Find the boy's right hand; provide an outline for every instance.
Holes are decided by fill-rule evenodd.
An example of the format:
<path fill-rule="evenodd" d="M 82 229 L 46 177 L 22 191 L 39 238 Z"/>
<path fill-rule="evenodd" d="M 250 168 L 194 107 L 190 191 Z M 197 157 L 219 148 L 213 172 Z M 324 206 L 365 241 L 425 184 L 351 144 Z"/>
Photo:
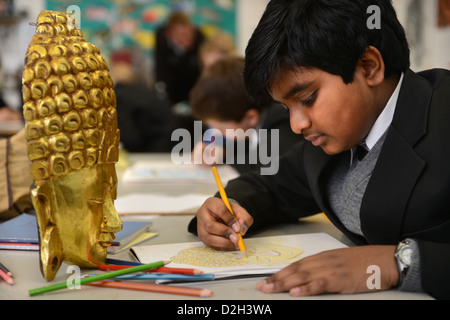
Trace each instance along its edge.
<path fill-rule="evenodd" d="M 199 239 L 211 248 L 218 250 L 232 250 L 230 251 L 239 250 L 238 243 L 238 237 L 237 233 L 240 232 L 243 237 L 248 229 L 253 223 L 253 219 L 247 211 L 238 204 L 230 202 L 230 204 L 235 215 L 230 212 L 224 203 L 220 198 L 212 197 L 207 199 L 197 212 L 197 231 Z"/>

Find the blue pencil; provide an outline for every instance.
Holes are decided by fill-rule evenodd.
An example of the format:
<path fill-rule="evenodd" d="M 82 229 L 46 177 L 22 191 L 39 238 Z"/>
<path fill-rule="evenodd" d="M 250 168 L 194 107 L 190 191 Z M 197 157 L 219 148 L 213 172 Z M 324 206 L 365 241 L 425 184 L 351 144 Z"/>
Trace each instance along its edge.
<path fill-rule="evenodd" d="M 210 281 L 214 280 L 214 275 L 212 274 L 187 275 L 180 274 L 150 273 L 148 274 L 134 274 L 119 276 L 113 279 L 120 280 L 154 280 L 175 281 Z M 87 275 L 90 276 L 95 276 L 93 275 Z"/>

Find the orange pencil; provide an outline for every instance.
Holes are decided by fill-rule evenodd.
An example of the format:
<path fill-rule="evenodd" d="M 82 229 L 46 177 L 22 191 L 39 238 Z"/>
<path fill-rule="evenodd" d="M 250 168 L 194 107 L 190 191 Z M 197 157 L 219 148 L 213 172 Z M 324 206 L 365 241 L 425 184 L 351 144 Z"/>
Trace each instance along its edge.
<path fill-rule="evenodd" d="M 107 280 L 105 281 L 100 281 L 86 284 L 92 286 L 109 288 L 124 289 L 141 291 L 174 294 L 193 296 L 200 297 L 208 297 L 213 295 L 213 291 L 206 289 L 202 289 L 176 286 L 162 285 L 139 283 L 119 281 L 111 281 Z"/>
<path fill-rule="evenodd" d="M 216 183 L 219 189 L 219 192 L 223 201 L 232 214 L 234 215 L 234 213 L 232 209 L 227 196 L 225 192 L 224 188 L 222 184 L 216 167 L 213 166 L 212 169 L 213 174 L 216 181 Z M 238 238 L 239 238 L 238 243 L 241 253 L 245 256 L 243 257 L 247 258 L 246 248 L 241 235 L 238 231 Z"/>
<path fill-rule="evenodd" d="M 0 277 L 4 279 L 8 284 L 13 285 L 14 285 L 14 283 L 13 279 L 2 270 L 0 268 Z"/>

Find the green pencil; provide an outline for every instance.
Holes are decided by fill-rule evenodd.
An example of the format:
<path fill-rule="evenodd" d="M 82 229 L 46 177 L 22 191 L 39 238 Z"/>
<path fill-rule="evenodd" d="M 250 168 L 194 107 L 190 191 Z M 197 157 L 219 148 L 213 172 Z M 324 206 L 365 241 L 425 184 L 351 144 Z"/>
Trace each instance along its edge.
<path fill-rule="evenodd" d="M 119 276 L 132 273 L 144 271 L 150 269 L 155 269 L 163 266 L 167 263 L 164 261 L 155 262 L 150 264 L 142 265 L 121 270 L 110 272 L 89 277 L 80 279 L 80 284 L 82 285 L 94 282 L 113 278 Z M 29 290 L 29 295 L 33 296 L 50 292 L 62 289 L 68 288 L 67 282 L 66 282 L 56 284 L 40 288 Z"/>

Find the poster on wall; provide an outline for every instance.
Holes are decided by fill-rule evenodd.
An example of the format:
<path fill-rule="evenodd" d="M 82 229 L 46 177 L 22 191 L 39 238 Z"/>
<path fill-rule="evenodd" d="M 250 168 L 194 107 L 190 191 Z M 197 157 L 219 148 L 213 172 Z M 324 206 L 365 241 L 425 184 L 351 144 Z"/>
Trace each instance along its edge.
<path fill-rule="evenodd" d="M 199 27 L 206 36 L 212 35 L 220 31 L 229 33 L 232 37 L 236 38 L 236 0 L 126 0 L 46 0 L 46 9 L 66 12 L 68 7 L 73 5 L 80 7 L 80 25 L 86 40 L 94 43 L 104 52 L 110 52 L 128 47 L 133 47 L 151 53 L 155 46 L 155 31 L 162 26 L 173 11 L 182 11 L 188 14 L 195 25 Z"/>

